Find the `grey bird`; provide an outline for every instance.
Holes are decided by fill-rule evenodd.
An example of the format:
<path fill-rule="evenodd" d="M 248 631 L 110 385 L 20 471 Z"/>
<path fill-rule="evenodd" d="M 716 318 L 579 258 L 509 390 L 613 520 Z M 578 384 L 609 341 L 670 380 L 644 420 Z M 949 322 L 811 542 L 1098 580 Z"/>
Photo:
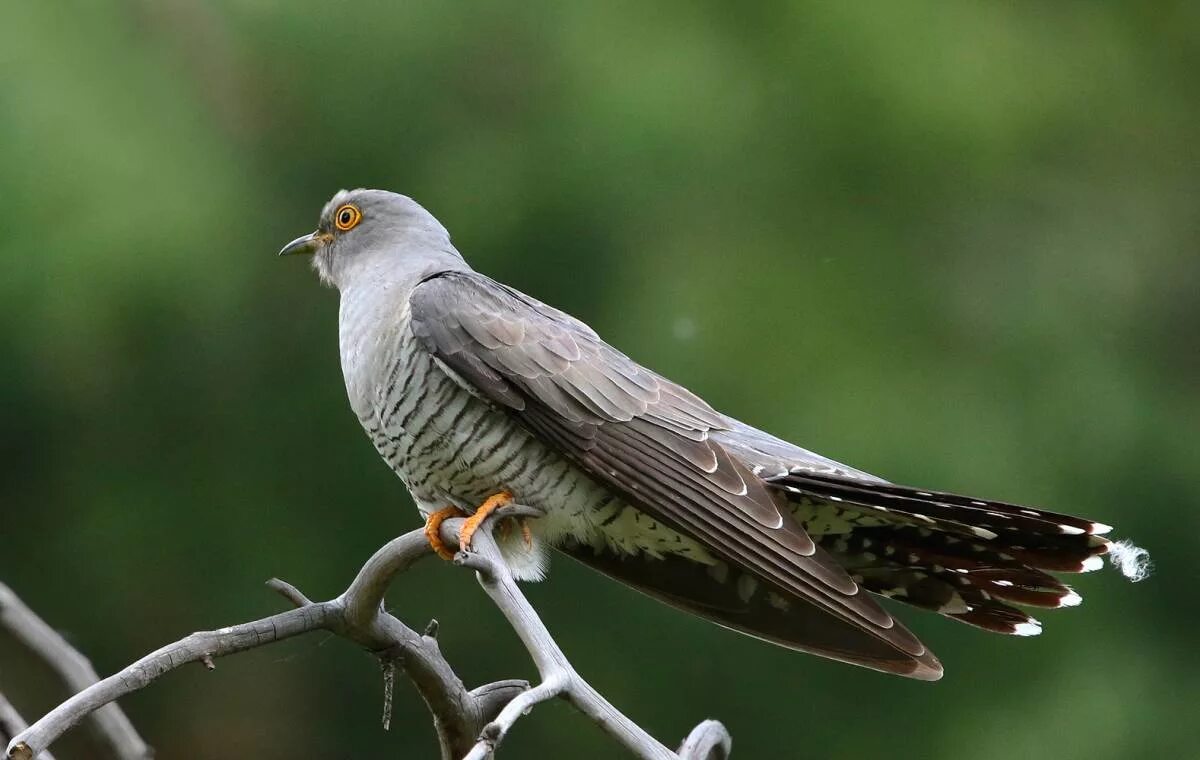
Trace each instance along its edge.
<path fill-rule="evenodd" d="M 1047 571 L 1078 573 L 1099 568 L 1106 553 L 1131 578 L 1146 574 L 1146 553 L 1134 545 L 1104 538 L 1108 525 L 1020 505 L 895 485 L 772 436 L 717 411 L 694 394 L 639 364 L 603 341 L 586 323 L 471 269 L 436 218 L 408 197 L 381 190 L 339 191 L 323 209 L 316 231 L 289 243 L 279 254 L 310 254 L 320 280 L 340 290 L 340 356 L 350 405 L 380 454 L 405 483 L 425 519 L 433 548 L 446 557 L 436 526 L 449 515 L 472 515 L 460 538 L 465 549 L 482 519 L 497 507 L 513 501 L 541 514 L 501 539 L 501 549 L 515 576 L 526 581 L 544 577 L 549 546 L 664 602 L 741 632 L 790 648 L 914 679 L 937 680 L 944 670 L 933 654 L 871 596 L 883 596 L 987 630 L 1020 636 L 1040 633 L 1040 624 L 1020 608 L 1075 606 L 1081 597 Z"/>

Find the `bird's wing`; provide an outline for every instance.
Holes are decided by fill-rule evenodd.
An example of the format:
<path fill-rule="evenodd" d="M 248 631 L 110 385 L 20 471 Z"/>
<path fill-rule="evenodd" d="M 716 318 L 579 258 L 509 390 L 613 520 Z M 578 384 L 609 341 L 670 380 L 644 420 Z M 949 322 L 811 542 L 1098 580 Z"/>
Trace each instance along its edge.
<path fill-rule="evenodd" d="M 882 484 L 887 482 L 875 476 L 795 445 L 733 418 L 726 417 L 727 430 L 714 432 L 714 436 L 732 454 L 743 462 L 754 466 L 757 474 L 764 480 L 796 472 L 800 472 L 861 482 Z"/>
<path fill-rule="evenodd" d="M 641 366 L 601 340 L 590 328 L 564 313 L 473 271 L 434 275 L 416 287 L 411 297 L 412 328 L 421 345 L 470 391 L 507 410 L 522 426 L 562 453 L 593 477 L 651 516 L 702 543 L 709 551 L 807 605 L 810 615 L 824 613 L 873 642 L 873 647 L 837 647 L 829 641 L 791 641 L 790 646 L 892 672 L 927 677 L 940 668 L 922 644 L 853 582 L 843 569 L 817 546 L 756 475 L 717 441 L 713 433 L 725 430 L 730 421 L 692 393 Z"/>

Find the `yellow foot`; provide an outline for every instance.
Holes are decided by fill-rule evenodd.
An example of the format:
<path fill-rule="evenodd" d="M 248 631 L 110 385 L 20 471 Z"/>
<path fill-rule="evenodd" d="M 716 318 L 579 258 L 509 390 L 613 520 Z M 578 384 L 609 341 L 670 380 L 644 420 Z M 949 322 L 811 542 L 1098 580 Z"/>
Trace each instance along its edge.
<path fill-rule="evenodd" d="M 447 519 L 466 516 L 465 512 L 454 506 L 450 506 L 432 513 L 427 517 L 424 529 L 425 535 L 431 547 L 438 556 L 445 560 L 453 560 L 454 552 L 450 551 L 440 537 L 440 526 Z"/>
<path fill-rule="evenodd" d="M 506 491 L 502 491 L 487 498 L 479 507 L 465 522 L 459 532 L 459 548 L 464 551 L 469 551 L 471 541 L 473 536 L 485 519 L 496 510 L 511 503 L 513 499 L 512 494 Z"/>

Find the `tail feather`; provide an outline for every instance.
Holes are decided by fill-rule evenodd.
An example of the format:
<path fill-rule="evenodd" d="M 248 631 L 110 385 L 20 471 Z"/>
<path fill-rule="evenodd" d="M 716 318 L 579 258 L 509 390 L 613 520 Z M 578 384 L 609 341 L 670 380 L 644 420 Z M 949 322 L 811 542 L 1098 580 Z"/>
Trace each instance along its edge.
<path fill-rule="evenodd" d="M 852 573 L 852 578 L 867 590 L 986 630 L 1015 635 L 1035 635 L 1041 631 L 1041 623 L 1013 605 L 1044 608 L 1076 607 L 1082 600 L 1078 594 L 1046 571 L 1079 573 L 1097 569 L 1110 549 L 1118 556 L 1130 557 L 1131 552 L 1101 536 L 1110 526 L 1080 518 L 1004 502 L 991 501 L 888 484 L 848 480 L 795 470 L 766 480 L 793 502 L 794 512 L 816 540 Z M 1132 578 L 1141 570 L 1143 551 L 1136 562 L 1126 561 Z"/>
<path fill-rule="evenodd" d="M 1058 535 L 1099 535 L 1111 530 L 1110 526 L 1071 516 L 1043 511 L 1004 502 L 980 500 L 941 492 L 924 491 L 895 485 L 850 481 L 803 472 L 792 471 L 787 475 L 767 481 L 787 491 L 820 497 L 837 502 L 846 502 L 885 512 L 912 517 L 918 522 L 943 522 L 947 528 L 958 529 L 965 525 L 968 532 L 981 537 L 992 538 L 978 529 L 997 535 L 1027 533 L 1049 536 Z"/>
<path fill-rule="evenodd" d="M 989 631 L 1009 635 L 1026 636 L 1039 635 L 1042 629 L 1039 621 L 1017 609 L 1003 604 L 995 604 L 987 607 L 976 608 L 966 613 L 947 615 L 952 619 Z"/>
<path fill-rule="evenodd" d="M 821 545 L 844 562 L 854 579 L 871 592 L 991 631 L 1019 635 L 1031 635 L 1039 630 L 1037 621 L 1006 602 L 1045 608 L 1055 608 L 1078 605 L 1082 598 L 1067 586 L 1041 570 L 1025 566 L 985 549 L 972 556 L 940 552 L 934 546 L 947 537 L 925 529 L 905 528 L 867 528 L 855 530 L 848 535 L 827 535 L 820 538 Z"/>

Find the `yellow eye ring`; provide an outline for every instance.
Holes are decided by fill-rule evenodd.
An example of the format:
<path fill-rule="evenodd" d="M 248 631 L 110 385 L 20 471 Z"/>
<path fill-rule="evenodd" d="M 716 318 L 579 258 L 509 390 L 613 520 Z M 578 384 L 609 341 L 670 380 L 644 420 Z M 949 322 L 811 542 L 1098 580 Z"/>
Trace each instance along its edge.
<path fill-rule="evenodd" d="M 341 231 L 347 231 L 355 227 L 362 220 L 362 214 L 358 207 L 353 204 L 344 204 L 336 210 L 334 217 L 334 222 L 337 229 Z"/>

